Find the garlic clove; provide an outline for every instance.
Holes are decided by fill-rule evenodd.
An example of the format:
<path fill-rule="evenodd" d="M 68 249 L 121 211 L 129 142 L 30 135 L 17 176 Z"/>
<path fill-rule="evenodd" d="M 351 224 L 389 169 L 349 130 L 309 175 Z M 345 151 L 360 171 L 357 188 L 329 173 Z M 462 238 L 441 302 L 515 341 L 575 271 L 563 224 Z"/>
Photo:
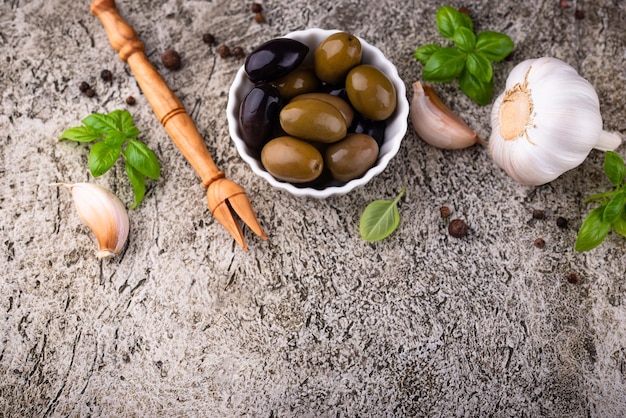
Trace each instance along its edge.
<path fill-rule="evenodd" d="M 411 103 L 410 114 L 411 120 L 413 127 L 417 133 L 424 141 L 433 146 L 445 149 L 460 149 L 469 147 L 477 143 L 482 143 L 476 132 L 469 127 L 461 118 L 450 110 L 441 100 L 436 94 L 433 88 L 418 81 L 413 84 L 413 95 Z"/>
<path fill-rule="evenodd" d="M 72 184 L 58 183 L 54 185 L 66 187 L 70 190 L 77 212 L 82 221 L 88 226 L 95 236 L 99 247 L 96 254 L 99 259 L 107 259 L 120 253 L 124 248 L 129 232 L 129 219 L 126 209 L 118 197 L 108 189 L 92 183 L 78 183 Z"/>

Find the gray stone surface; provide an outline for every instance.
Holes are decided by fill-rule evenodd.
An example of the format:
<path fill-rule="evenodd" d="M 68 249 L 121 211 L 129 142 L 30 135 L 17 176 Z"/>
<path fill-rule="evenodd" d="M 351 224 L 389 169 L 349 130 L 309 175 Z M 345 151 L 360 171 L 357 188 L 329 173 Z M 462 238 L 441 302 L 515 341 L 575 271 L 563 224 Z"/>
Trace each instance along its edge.
<path fill-rule="evenodd" d="M 483 147 L 448 152 L 429 147 L 410 131 L 386 171 L 352 194 L 320 201 L 286 195 L 255 176 L 238 155 L 229 138 L 225 113 L 229 85 L 242 61 L 221 58 L 200 37 L 212 31 L 220 42 L 250 51 L 261 42 L 293 30 L 316 27 L 351 30 L 382 50 L 397 66 L 408 87 L 420 77 L 421 67 L 411 56 L 416 46 L 441 41 L 433 21 L 439 1 L 342 0 L 263 2 L 267 23 L 256 24 L 245 1 L 119 1 L 118 8 L 140 35 L 150 57 L 190 111 L 219 166 L 246 189 L 270 240 L 263 242 L 246 230 L 250 251 L 246 255 L 211 217 L 197 177 L 164 133 L 125 64 L 118 59 L 87 2 L 11 0 L 0 3 L 0 383 L 0 416 L 138 416 L 312 416 L 491 416 L 626 417 L 626 240 L 612 233 L 599 248 L 586 254 L 573 251 L 577 229 L 592 206 L 582 203 L 585 196 L 609 188 L 602 172 L 603 155 L 595 150 L 581 166 L 542 188 L 516 185 L 493 164 Z M 510 58 L 496 66 L 496 90 L 501 90 L 509 70 L 520 60 L 551 54 L 572 64 L 598 89 L 606 129 L 626 133 L 626 5 L 622 0 L 568 1 L 507 2 L 488 0 L 462 2 L 473 14 L 477 28 L 504 31 L 514 39 L 517 48 Z M 49 183 L 93 181 L 113 189 L 127 204 L 133 200 L 122 166 L 94 181 L 87 172 L 87 146 L 55 141 L 63 130 L 90 113 L 121 109 L 130 109 L 146 143 L 157 151 L 163 170 L 162 179 L 150 182 L 145 202 L 130 213 L 132 233 L 124 255 L 104 263 L 96 260 L 93 238 L 79 220 L 68 193 Z M 407 192 L 399 207 L 403 221 L 394 236 L 370 245 L 359 238 L 358 219 L 368 201 L 392 197 L 406 183 Z M 444 100 L 486 138 L 490 106 L 478 108 L 452 84 L 436 87 Z M 465 239 L 451 239 L 438 210 L 442 204 L 471 226 Z M 183 68 L 174 73 L 161 68 L 160 53 L 171 46 L 182 54 Z M 76 86 L 82 80 L 93 84 L 98 96 L 87 99 Z M 99 79 L 100 70 L 107 68 L 115 74 L 111 84 Z M 546 220 L 531 219 L 534 208 L 546 210 Z M 570 220 L 565 230 L 555 226 L 558 215 Z M 547 242 L 543 250 L 532 246 L 538 236 Z M 130 108 L 123 100 L 131 94 L 138 104 Z M 576 285 L 565 280 L 573 272 L 581 278 Z M 575 19 L 576 8 L 585 13 L 583 19 Z"/>

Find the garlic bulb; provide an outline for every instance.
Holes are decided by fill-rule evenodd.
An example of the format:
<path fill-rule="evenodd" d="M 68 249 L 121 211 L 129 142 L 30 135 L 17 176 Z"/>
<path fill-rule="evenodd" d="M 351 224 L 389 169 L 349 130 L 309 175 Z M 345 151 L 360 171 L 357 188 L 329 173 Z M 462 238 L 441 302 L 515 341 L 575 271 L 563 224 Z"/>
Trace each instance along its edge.
<path fill-rule="evenodd" d="M 108 189 L 92 183 L 78 183 L 72 184 L 58 183 L 57 186 L 63 186 L 69 189 L 72 195 L 79 217 L 91 230 L 97 239 L 99 248 L 96 255 L 100 259 L 113 257 L 122 251 L 126 242 L 129 232 L 129 218 L 126 210 L 119 198 Z"/>
<path fill-rule="evenodd" d="M 413 127 L 418 134 L 424 141 L 433 146 L 446 149 L 457 149 L 466 148 L 477 143 L 482 143 L 476 132 L 471 129 L 460 117 L 452 112 L 441 100 L 436 94 L 433 88 L 427 85 L 423 85 L 418 81 L 413 84 L 413 95 L 411 103 L 410 116 Z"/>
<path fill-rule="evenodd" d="M 606 151 L 616 149 L 622 142 L 620 135 L 603 131 L 598 96 L 590 83 L 578 74 L 573 67 L 555 58 L 544 57 L 523 61 L 512 70 L 506 82 L 506 90 L 496 99 L 491 112 L 492 131 L 489 142 L 489 152 L 494 161 L 515 180 L 526 185 L 540 185 L 550 182 L 565 172 L 581 164 L 593 148 Z"/>

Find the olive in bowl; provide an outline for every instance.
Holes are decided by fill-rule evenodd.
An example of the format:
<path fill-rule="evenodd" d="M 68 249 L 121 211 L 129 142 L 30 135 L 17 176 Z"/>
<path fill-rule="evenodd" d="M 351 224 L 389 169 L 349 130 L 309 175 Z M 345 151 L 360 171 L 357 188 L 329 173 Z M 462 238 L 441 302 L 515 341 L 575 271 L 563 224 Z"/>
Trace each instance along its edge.
<path fill-rule="evenodd" d="M 370 96 L 366 87 L 358 86 L 358 80 L 346 86 L 344 82 L 332 83 L 321 80 L 308 81 L 303 83 L 282 79 L 291 75 L 282 73 L 279 80 L 268 80 L 265 74 L 255 76 L 263 81 L 251 81 L 244 65 L 239 69 L 230 88 L 227 109 L 229 132 L 239 154 L 250 166 L 255 174 L 259 175 L 275 187 L 295 195 L 322 198 L 345 194 L 356 188 L 367 184 L 372 178 L 381 173 L 396 154 L 406 133 L 409 109 L 404 82 L 400 78 L 395 67 L 379 50 L 357 36 L 350 35 L 357 39 L 346 37 L 344 32 L 336 30 L 309 29 L 290 33 L 282 37 L 300 42 L 308 48 L 306 55 L 293 72 L 296 81 L 304 77 L 302 70 L 315 68 L 315 56 L 317 47 L 330 37 L 349 39 L 350 55 L 357 41 L 360 46 L 361 60 L 353 62 L 352 67 L 367 66 L 355 71 L 356 77 L 363 73 L 377 72 L 373 80 L 384 79 L 387 92 L 392 92 L 394 98 L 386 97 L 382 106 L 393 106 L 387 115 L 379 110 L 367 117 L 357 111 L 349 115 L 341 110 L 339 114 L 344 118 L 345 134 L 339 122 L 340 118 L 325 105 L 313 102 L 329 94 L 350 102 L 349 95 L 356 97 L 357 106 L 369 106 Z M 278 137 L 291 137 L 308 142 L 319 151 L 319 155 L 309 148 L 297 143 L 300 150 L 310 157 L 307 161 L 315 160 L 315 172 L 320 171 L 318 178 L 310 181 L 309 174 L 300 177 L 303 181 L 295 181 L 287 174 L 273 175 L 262 162 L 261 154 L 264 144 Z M 275 123 L 268 138 L 264 130 L 262 140 L 244 141 L 245 130 L 241 120 L 247 120 L 246 97 L 253 89 L 265 84 L 270 84 L 279 89 L 283 86 L 290 86 L 288 97 L 281 97 L 279 107 L 291 109 L 292 113 L 283 115 L 284 125 L 275 114 L 276 110 L 268 104 L 277 102 L 272 97 L 261 99 L 261 105 L 271 110 Z M 322 141 L 298 138 L 299 134 L 307 137 L 307 132 L 294 128 L 297 115 L 294 110 L 305 110 L 320 109 L 332 116 L 325 119 L 339 123 L 338 128 L 330 127 L 331 133 L 340 132 L 337 137 L 324 137 Z M 364 139 L 366 135 L 344 142 L 347 137 L 355 133 L 372 135 L 375 141 Z M 294 91 L 293 86 L 301 85 L 315 86 L 316 91 Z M 366 167 L 358 155 L 341 156 L 347 151 L 358 152 L 368 161 Z M 281 165 L 285 160 L 270 154 L 271 164 Z M 279 145 L 293 144 L 291 140 L 280 139 Z M 320 154 L 323 158 L 321 170 L 316 164 Z M 386 118 L 382 121 L 370 120 L 371 116 Z M 274 142 L 273 149 L 283 149 Z M 273 94 L 275 90 L 262 87 Z M 348 114 L 355 109 L 351 104 Z M 347 169 L 342 164 L 351 164 Z M 350 72 L 342 68 L 341 73 Z M 376 148 L 378 152 L 371 156 Z M 332 60 L 332 56 L 325 59 Z"/>

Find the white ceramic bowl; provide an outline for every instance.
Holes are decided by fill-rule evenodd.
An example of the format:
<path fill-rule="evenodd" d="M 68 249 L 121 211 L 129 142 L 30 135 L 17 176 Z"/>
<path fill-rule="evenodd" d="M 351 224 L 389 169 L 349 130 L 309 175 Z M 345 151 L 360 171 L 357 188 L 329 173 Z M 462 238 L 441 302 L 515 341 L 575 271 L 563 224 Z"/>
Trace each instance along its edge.
<path fill-rule="evenodd" d="M 239 126 L 239 116 L 240 104 L 253 86 L 246 74 L 243 65 L 238 71 L 229 91 L 227 114 L 230 135 L 240 155 L 250 166 L 255 173 L 265 179 L 273 186 L 297 196 L 308 196 L 322 199 L 335 195 L 343 195 L 358 187 L 363 186 L 375 176 L 381 173 L 398 151 L 402 140 L 406 134 L 409 109 L 405 86 L 395 67 L 383 54 L 380 50 L 359 38 L 362 46 L 362 63 L 374 65 L 384 72 L 394 85 L 397 95 L 397 106 L 395 112 L 387 121 L 384 142 L 380 148 L 377 162 L 361 177 L 350 181 L 340 186 L 331 186 L 321 189 L 317 189 L 310 187 L 299 187 L 275 178 L 265 170 L 260 160 L 255 157 L 242 139 Z M 313 28 L 289 33 L 283 37 L 295 39 L 307 45 L 310 50 L 304 62 L 312 63 L 313 58 L 313 50 L 328 36 L 339 31 Z"/>

